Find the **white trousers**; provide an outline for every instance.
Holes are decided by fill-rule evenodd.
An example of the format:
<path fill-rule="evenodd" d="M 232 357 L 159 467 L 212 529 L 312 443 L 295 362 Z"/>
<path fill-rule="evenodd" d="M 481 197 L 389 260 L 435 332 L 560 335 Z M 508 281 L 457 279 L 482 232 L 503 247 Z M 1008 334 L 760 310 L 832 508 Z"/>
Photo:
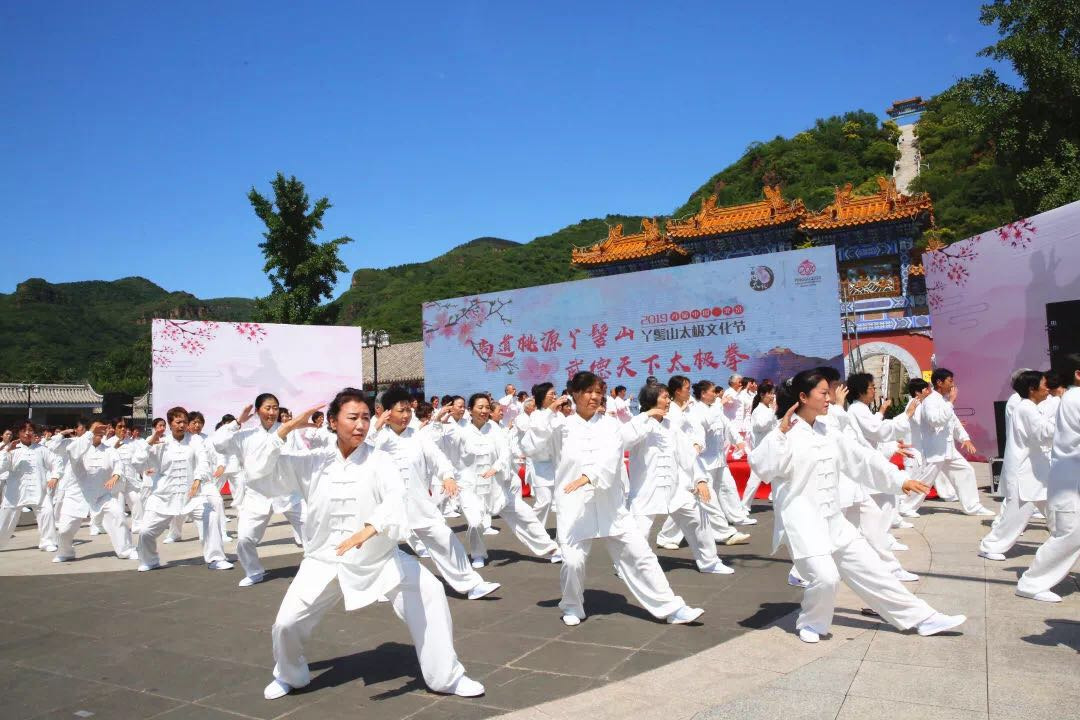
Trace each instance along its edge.
<path fill-rule="evenodd" d="M 997 520 L 992 526 L 990 532 L 980 540 L 980 551 L 990 553 L 1006 553 L 1013 547 L 1025 530 L 1032 516 L 1037 509 L 1045 514 L 1047 510 L 1046 501 L 1020 503 L 1019 498 L 1014 495 L 1005 499 L 1002 511 Z"/>
<path fill-rule="evenodd" d="M 459 491 L 456 497 L 462 514 L 467 522 L 466 545 L 469 555 L 474 558 L 487 558 L 487 550 L 483 538 L 484 529 L 490 526 L 490 514 L 488 510 L 489 498 L 485 495 L 479 495 L 471 489 L 459 487 Z"/>
<path fill-rule="evenodd" d="M 553 508 L 554 487 L 549 485 L 542 486 L 532 485 L 531 488 L 534 501 L 532 509 L 537 518 L 537 521 L 546 528 L 549 514 Z"/>
<path fill-rule="evenodd" d="M 418 527 L 411 530 L 427 550 L 438 572 L 455 591 L 465 594 L 483 581 L 481 577 L 472 567 L 464 547 L 444 521 L 427 527 Z"/>
<path fill-rule="evenodd" d="M 960 456 L 935 462 L 927 462 L 937 471 L 929 473 L 926 480 L 921 480 L 926 484 L 931 484 L 936 487 L 939 495 L 947 499 L 955 494 L 965 514 L 975 514 L 983 507 L 980 500 L 975 472 L 969 462 Z M 904 501 L 901 506 L 906 511 L 916 511 L 925 499 L 925 494 L 912 497 L 909 501 Z M 932 484 L 926 481 L 933 478 Z M 949 492 L 954 488 L 954 492 Z"/>
<path fill-rule="evenodd" d="M 888 570 L 864 537 L 859 537 L 845 547 L 835 550 L 832 554 L 794 559 L 794 565 L 800 576 L 809 583 L 804 592 L 796 628 L 800 629 L 806 627 L 820 634 L 827 634 L 831 626 L 839 584 L 842 580 L 871 608 L 891 624 L 901 629 L 913 627 L 933 615 L 935 611 L 925 602 L 906 589 Z"/>
<path fill-rule="evenodd" d="M 403 575 L 403 582 L 386 593 L 396 615 L 406 623 L 413 640 L 424 680 L 430 689 L 437 692 L 449 692 L 465 672 L 454 650 L 451 617 L 442 584 L 411 556 L 399 557 Z M 342 594 L 337 578 L 337 565 L 305 557 L 279 608 L 272 630 L 273 654 L 275 662 L 274 677 L 297 689 L 310 683 L 310 673 L 304 654 L 304 645 L 325 613 L 341 600 Z"/>
<path fill-rule="evenodd" d="M 130 512 L 130 528 L 133 533 L 139 533 L 143 518 L 145 501 L 149 494 L 149 490 L 144 490 L 140 488 L 133 488 L 126 485 L 120 493 L 119 498 L 122 504 L 127 506 Z"/>
<path fill-rule="evenodd" d="M 109 537 L 117 556 L 127 555 L 133 549 L 130 531 L 126 523 L 124 514 L 117 497 L 110 497 L 104 504 L 101 510 L 101 519 L 105 530 Z M 57 522 L 58 540 L 58 556 L 72 559 L 75 555 L 73 543 L 76 534 L 81 526 L 84 516 L 76 516 L 62 512 Z"/>
<path fill-rule="evenodd" d="M 39 532 L 38 549 L 44 549 L 49 546 L 57 546 L 59 541 L 53 507 L 52 499 L 46 493 L 40 505 L 32 506 Z M 0 508 L 0 550 L 8 544 L 21 516 L 23 506 Z"/>
<path fill-rule="evenodd" d="M 694 557 L 698 569 L 705 572 L 715 569 L 720 561 L 717 555 L 716 544 L 707 520 L 703 515 L 697 503 L 688 503 L 666 516 L 674 522 L 686 539 Z M 649 543 L 652 529 L 656 515 L 635 515 L 634 519 L 647 544 Z"/>
<path fill-rule="evenodd" d="M 550 556 L 558 552 L 558 545 L 548 533 L 544 525 L 540 523 L 533 509 L 524 501 L 519 490 L 513 489 L 509 490 L 493 488 L 493 492 L 504 492 L 506 499 L 505 504 L 499 513 L 499 517 L 505 522 L 519 541 L 534 555 L 543 557 Z"/>
<path fill-rule="evenodd" d="M 640 604 L 656 618 L 665 618 L 685 605 L 682 598 L 674 594 L 654 554 L 638 529 L 634 527 L 626 530 L 619 534 L 598 539 L 605 542 L 608 551 L 623 581 Z M 561 545 L 563 560 L 560 571 L 562 597 L 559 606 L 563 613 L 585 619 L 584 596 L 587 561 L 594 539 L 589 539 Z"/>
<path fill-rule="evenodd" d="M 714 470 L 712 476 L 713 481 L 709 501 L 696 500 L 699 508 L 712 531 L 715 542 L 724 542 L 738 531 L 729 523 L 726 514 L 719 503 L 719 491 L 717 487 L 721 474 L 719 470 Z M 658 544 L 681 544 L 685 536 L 675 521 L 670 516 L 665 522 L 657 536 L 656 540 Z"/>
<path fill-rule="evenodd" d="M 738 492 L 735 479 L 727 465 L 713 470 L 713 486 L 720 506 L 723 510 L 727 520 L 731 523 L 739 523 L 749 518 L 749 512 Z"/>
<path fill-rule="evenodd" d="M 90 514 L 90 528 L 103 532 L 104 528 L 103 519 L 105 510 L 104 507 Z"/>
<path fill-rule="evenodd" d="M 757 474 L 751 470 L 750 475 L 744 490 L 741 501 L 748 513 L 751 507 L 757 492 L 762 482 L 761 478 Z"/>
<path fill-rule="evenodd" d="M 1057 511 L 1051 508 L 1046 514 L 1051 536 L 1040 546 L 1030 567 L 1018 580 L 1017 590 L 1031 594 L 1050 590 L 1064 579 L 1080 558 L 1080 513 L 1073 511 Z"/>
<path fill-rule="evenodd" d="M 195 508 L 192 513 L 198 526 L 204 553 L 204 561 L 208 563 L 226 560 L 223 548 L 218 510 L 212 500 L 212 496 L 196 496 L 204 501 L 202 505 Z M 157 538 L 169 528 L 175 518 L 182 516 L 160 514 L 152 510 L 147 510 L 144 515 L 142 530 L 139 536 L 138 545 L 139 560 L 141 564 L 153 566 L 161 562 L 157 549 Z"/>
<path fill-rule="evenodd" d="M 257 546 L 263 537 L 270 520 L 274 512 L 272 508 L 266 512 L 255 512 L 246 508 L 241 504 L 238 516 L 238 535 L 236 549 L 238 559 L 247 577 L 253 577 L 264 574 L 265 570 L 258 557 Z M 282 513 L 292 527 L 293 532 L 302 534 L 301 514 L 300 505 L 296 505 Z"/>
<path fill-rule="evenodd" d="M 875 495 L 843 509 L 843 514 L 864 536 L 873 550 L 885 565 L 887 571 L 891 573 L 903 568 L 899 561 L 890 549 L 890 539 L 888 532 L 890 523 L 874 499 Z"/>

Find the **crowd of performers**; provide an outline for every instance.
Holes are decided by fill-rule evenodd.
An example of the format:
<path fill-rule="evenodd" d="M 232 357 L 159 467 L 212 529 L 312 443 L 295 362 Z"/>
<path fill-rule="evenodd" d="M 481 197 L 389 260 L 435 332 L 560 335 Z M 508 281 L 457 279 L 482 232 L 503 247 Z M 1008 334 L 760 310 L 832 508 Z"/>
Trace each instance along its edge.
<path fill-rule="evenodd" d="M 485 689 L 466 675 L 453 647 L 452 622 L 443 584 L 418 560 L 427 558 L 449 588 L 471 600 L 487 596 L 500 586 L 481 577 L 494 515 L 528 552 L 559 565 L 561 621 L 571 627 L 585 620 L 586 563 L 595 541 L 603 542 L 617 574 L 637 601 L 656 618 L 674 624 L 694 623 L 703 613 L 674 593 L 653 549 L 676 549 L 685 540 L 702 574 L 733 574 L 717 549 L 749 541 L 750 506 L 761 483 L 769 484 L 774 515 L 773 551 L 785 543 L 793 563 L 787 582 L 805 588 L 796 627 L 800 639 L 813 644 L 829 632 L 841 579 L 854 590 L 871 612 L 899 628 L 930 636 L 960 626 L 966 617 L 940 614 L 905 587 L 919 577 L 904 568 L 895 553 L 908 549 L 892 535 L 892 528 L 907 527 L 932 488 L 970 515 L 994 515 L 980 504 L 974 470 L 958 449 L 974 450 L 952 407 L 958 393 L 951 371 L 936 369 L 929 383 L 913 378 L 905 411 L 888 418 L 871 376 L 821 367 L 800 372 L 778 384 L 733 376 L 726 388 L 676 375 L 664 385 L 651 377 L 638 395 L 635 413 L 623 387 L 611 389 L 590 371 L 575 374 L 561 394 L 548 382 L 520 394 L 510 385 L 499 400 L 485 393 L 420 401 L 394 386 L 375 399 L 346 387 L 327 404 L 293 415 L 269 392 L 206 434 L 202 414 L 174 406 L 145 439 L 129 422 L 86 421 L 71 429 L 39 429 L 26 421 L 0 449 L 0 546 L 8 542 L 24 507 L 36 512 L 42 550 L 59 563 L 75 560 L 74 538 L 88 516 L 92 533 L 107 533 L 118 559 L 136 561 L 139 572 L 162 568 L 156 542 L 177 541 L 188 517 L 194 521 L 208 569 L 231 570 L 223 545 L 235 541 L 243 589 L 266 579 L 257 548 L 273 515 L 284 515 L 304 556 L 273 623 L 274 678 L 263 694 L 271 700 L 311 682 L 303 647 L 322 615 L 343 599 L 347 611 L 386 601 L 411 632 L 426 685 L 438 692 L 476 697 Z M 1080 556 L 1080 356 L 1074 354 L 1056 374 L 1023 369 L 1013 376 L 1002 483 L 1005 499 L 978 554 L 1001 561 L 1036 513 L 1045 513 L 1051 535 L 1017 585 L 1017 595 L 1050 602 L 1061 601 L 1052 591 Z M 740 497 L 729 463 L 745 456 L 751 478 Z M 230 484 L 238 534 L 231 538 L 220 490 Z M 446 522 L 462 516 L 467 527 L 463 543 Z M 532 490 L 532 505 L 522 497 L 522 475 Z M 550 513 L 555 513 L 555 539 L 545 530 Z"/>

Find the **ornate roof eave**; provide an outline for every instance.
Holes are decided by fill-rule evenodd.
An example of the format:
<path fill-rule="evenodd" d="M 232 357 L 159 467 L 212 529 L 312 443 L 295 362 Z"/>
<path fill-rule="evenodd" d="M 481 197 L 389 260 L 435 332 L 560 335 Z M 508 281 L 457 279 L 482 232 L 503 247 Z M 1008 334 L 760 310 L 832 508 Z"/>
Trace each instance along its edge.
<path fill-rule="evenodd" d="M 756 202 L 718 208 L 716 194 L 703 199 L 701 210 L 692 217 L 682 220 L 672 220 L 667 223 L 666 229 L 669 237 L 681 239 L 693 239 L 798 223 L 808 214 L 802 200 L 786 201 L 782 196 L 779 186 L 765 186 L 763 190 L 765 198 Z"/>
<path fill-rule="evenodd" d="M 641 222 L 642 232 L 631 235 L 623 235 L 622 223 L 609 227 L 608 238 L 591 246 L 583 248 L 574 248 L 571 253 L 571 263 L 578 266 L 589 266 L 610 264 L 618 262 L 631 261 L 663 255 L 688 256 L 689 252 L 680 247 L 660 231 L 659 224 L 655 219 L 643 218 Z"/>
<path fill-rule="evenodd" d="M 869 224 L 900 221 L 933 224 L 933 208 L 931 199 L 926 192 L 910 196 L 899 193 L 893 179 L 879 176 L 877 180 L 879 191 L 873 195 L 855 196 L 851 182 L 835 190 L 835 201 L 818 213 L 806 217 L 800 225 L 800 230 L 810 235 L 844 229 Z"/>

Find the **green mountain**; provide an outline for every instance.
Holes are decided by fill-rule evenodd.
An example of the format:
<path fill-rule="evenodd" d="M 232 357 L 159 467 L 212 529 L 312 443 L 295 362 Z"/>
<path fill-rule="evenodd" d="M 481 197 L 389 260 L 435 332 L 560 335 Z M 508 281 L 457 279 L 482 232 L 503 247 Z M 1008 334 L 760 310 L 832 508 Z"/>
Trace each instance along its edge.
<path fill-rule="evenodd" d="M 39 278 L 32 278 L 19 284 L 13 294 L 0 294 L 0 356 L 0 381 L 69 382 L 90 381 L 96 389 L 140 393 L 145 391 L 150 369 L 149 320 L 155 317 L 182 319 L 250 320 L 254 318 L 254 301 L 246 298 L 226 298 L 201 300 L 187 292 L 169 292 L 142 277 L 131 277 L 113 281 L 92 281 L 54 284 Z"/>

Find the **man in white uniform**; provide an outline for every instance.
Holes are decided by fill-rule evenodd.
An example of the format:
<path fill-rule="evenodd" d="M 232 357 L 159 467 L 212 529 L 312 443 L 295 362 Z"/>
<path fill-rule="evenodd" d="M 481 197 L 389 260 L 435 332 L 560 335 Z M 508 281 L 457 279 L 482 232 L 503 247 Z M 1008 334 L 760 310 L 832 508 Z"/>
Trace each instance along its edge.
<path fill-rule="evenodd" d="M 48 492 L 48 486 L 55 488 L 62 474 L 62 463 L 59 457 L 34 440 L 36 428 L 28 419 L 18 426 L 18 439 L 7 445 L 0 454 L 0 472 L 7 474 L 0 503 L 0 548 L 4 547 L 9 541 L 24 507 L 33 507 L 39 531 L 39 550 L 56 553 L 58 540 L 53 504 Z"/>

